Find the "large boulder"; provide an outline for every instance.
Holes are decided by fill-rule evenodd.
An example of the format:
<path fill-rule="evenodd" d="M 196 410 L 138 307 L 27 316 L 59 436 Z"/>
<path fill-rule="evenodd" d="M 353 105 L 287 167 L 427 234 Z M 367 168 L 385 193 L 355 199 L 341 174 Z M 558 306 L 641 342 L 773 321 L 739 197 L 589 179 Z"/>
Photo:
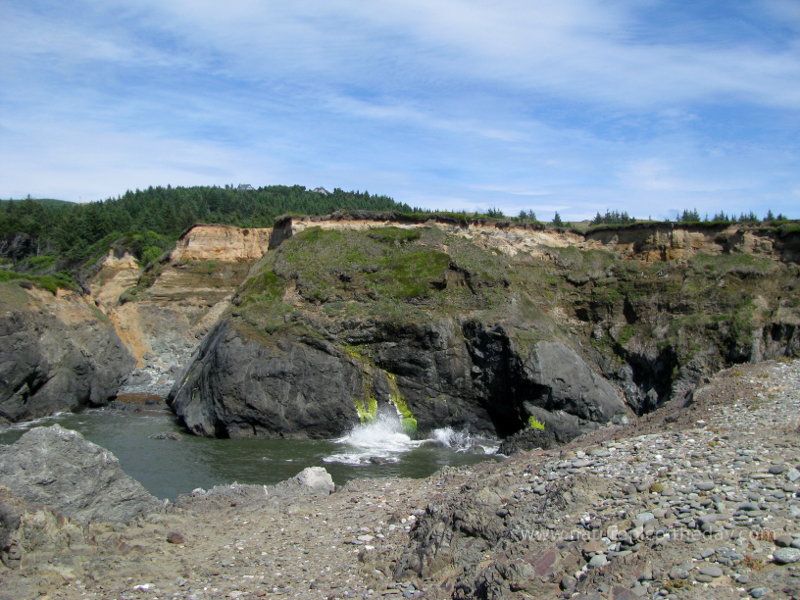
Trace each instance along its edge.
<path fill-rule="evenodd" d="M 539 398 L 532 399 L 526 408 L 530 414 L 537 416 L 531 407 L 536 406 L 549 411 L 562 411 L 587 421 L 603 423 L 622 419 L 628 411 L 620 393 L 603 377 L 591 369 L 575 351 L 560 342 L 539 342 L 524 365 L 525 378 L 540 389 Z"/>
<path fill-rule="evenodd" d="M 72 411 L 88 405 L 103 405 L 113 398 L 125 378 L 135 365 L 135 361 L 125 348 L 108 319 L 78 294 L 62 294 L 57 297 L 43 290 L 33 289 L 26 291 L 15 286 L 0 301 L 0 423 L 29 420 L 61 411 Z"/>
<path fill-rule="evenodd" d="M 128 522 L 140 514 L 158 509 L 162 503 L 123 471 L 117 458 L 109 451 L 83 438 L 81 434 L 57 425 L 29 430 L 12 445 L 0 446 L 0 485 L 5 486 L 15 495 L 30 503 L 41 504 L 83 522 L 96 520 Z"/>
<path fill-rule="evenodd" d="M 361 392 L 361 379 L 357 367 L 343 358 L 334 346 L 317 339 L 289 336 L 261 341 L 242 334 L 228 321 L 224 321 L 206 338 L 187 372 L 178 381 L 167 399 L 171 407 L 193 433 L 206 436 L 241 438 L 274 436 L 297 437 L 329 437 L 342 434 L 357 418 L 354 400 Z"/>

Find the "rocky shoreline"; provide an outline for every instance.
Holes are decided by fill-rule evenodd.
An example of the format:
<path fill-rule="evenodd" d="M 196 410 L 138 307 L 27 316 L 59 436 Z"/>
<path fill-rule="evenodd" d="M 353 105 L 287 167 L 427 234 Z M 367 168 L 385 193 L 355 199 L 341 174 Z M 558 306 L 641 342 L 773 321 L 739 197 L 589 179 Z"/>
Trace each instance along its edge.
<path fill-rule="evenodd" d="M 0 494 L 0 541 L 6 554 L 0 570 L 0 598 L 289 598 L 616 598 L 800 598 L 800 361 L 773 361 L 724 370 L 695 393 L 691 403 L 673 402 L 630 423 L 596 430 L 560 448 L 517 453 L 505 462 L 445 469 L 426 479 L 357 480 L 329 492 L 295 482 L 273 486 L 230 486 L 183 496 L 172 504 L 133 518 L 129 523 L 92 520 L 86 524 L 4 490 Z"/>

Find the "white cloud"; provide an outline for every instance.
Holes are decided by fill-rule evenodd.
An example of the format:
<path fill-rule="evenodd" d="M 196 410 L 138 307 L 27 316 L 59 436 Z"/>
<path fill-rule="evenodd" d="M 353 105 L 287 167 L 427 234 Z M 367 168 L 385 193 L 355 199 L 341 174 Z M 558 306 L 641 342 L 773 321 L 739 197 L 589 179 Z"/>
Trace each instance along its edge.
<path fill-rule="evenodd" d="M 783 35 L 770 40 L 720 35 L 712 44 L 690 31 L 681 39 L 666 39 L 649 10 L 680 10 L 661 0 L 497 0 L 490 3 L 473 0 L 299 1 L 290 3 L 253 0 L 136 0 L 121 6 L 101 0 L 78 0 L 68 5 L 31 0 L 8 0 L 0 6 L 0 36 L 4 41 L 0 78 L 0 195 L 33 193 L 44 187 L 53 196 L 98 197 L 156 183 L 296 183 L 365 189 L 392 194 L 408 203 L 454 209 L 557 210 L 570 219 L 626 204 L 630 213 L 639 212 L 645 201 L 726 203 L 787 196 L 796 186 L 800 110 L 800 46 L 786 31 L 798 25 L 796 1 L 756 0 L 747 5 L 765 24 L 777 18 Z M 542 199 L 548 206 L 526 206 Z"/>
<path fill-rule="evenodd" d="M 658 158 L 636 159 L 626 165 L 619 174 L 619 178 L 624 186 L 635 190 L 644 191 L 679 192 L 721 192 L 741 189 L 748 185 L 736 181 L 736 176 L 728 177 L 723 181 L 719 181 L 699 179 L 692 175 L 684 175 L 677 173 L 674 167 L 667 160 Z"/>
<path fill-rule="evenodd" d="M 281 77 L 305 77 L 329 85 L 354 84 L 380 90 L 412 85 L 423 94 L 426 80 L 443 95 L 449 80 L 489 82 L 519 93 L 545 94 L 575 102 L 585 101 L 641 109 L 669 107 L 672 102 L 715 101 L 730 95 L 755 104 L 795 108 L 800 100 L 800 57 L 794 48 L 761 48 L 748 41 L 706 45 L 701 38 L 692 43 L 668 44 L 651 40 L 648 35 L 658 33 L 657 24 L 638 21 L 641 2 L 503 0 L 496 2 L 399 0 L 379 3 L 356 0 L 281 3 L 232 0 L 224 5 L 204 0 L 140 1 L 137 17 L 177 41 L 185 61 L 192 59 L 229 77 L 273 81 Z M 131 53 L 110 40 L 99 40 L 87 52 L 127 60 Z M 772 10 L 791 12 L 790 5 L 775 1 Z M 176 60 L 164 52 L 163 61 Z"/>

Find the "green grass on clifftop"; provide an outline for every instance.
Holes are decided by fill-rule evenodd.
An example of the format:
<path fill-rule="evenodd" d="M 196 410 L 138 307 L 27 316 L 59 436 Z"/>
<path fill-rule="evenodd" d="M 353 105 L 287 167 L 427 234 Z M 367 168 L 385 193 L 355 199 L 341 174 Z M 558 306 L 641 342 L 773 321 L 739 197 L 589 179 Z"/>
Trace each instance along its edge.
<path fill-rule="evenodd" d="M 253 326 L 272 330 L 295 323 L 305 315 L 315 314 L 331 318 L 377 317 L 406 322 L 437 315 L 489 309 L 508 302 L 506 273 L 511 270 L 506 257 L 477 247 L 462 238 L 445 234 L 438 228 L 418 228 L 382 227 L 363 231 L 345 230 L 329 230 L 313 227 L 297 234 L 283 243 L 276 251 L 268 253 L 242 288 L 235 301 L 235 314 L 243 317 Z"/>
<path fill-rule="evenodd" d="M 236 297 L 234 312 L 254 333 L 267 334 L 286 328 L 328 338 L 348 320 L 378 320 L 412 324 L 448 317 L 502 324 L 523 356 L 536 342 L 547 339 L 567 340 L 624 362 L 633 354 L 674 356 L 680 365 L 701 357 L 728 362 L 747 359 L 753 343 L 753 332 L 785 314 L 800 314 L 800 295 L 796 294 L 797 268 L 763 256 L 747 254 L 698 254 L 687 261 L 638 262 L 599 249 L 547 248 L 540 256 L 522 252 L 512 257 L 436 227 L 388 227 L 363 230 L 328 230 L 311 227 L 289 239 L 263 259 Z"/>
<path fill-rule="evenodd" d="M 49 291 L 54 294 L 60 289 L 64 289 L 73 290 L 77 289 L 77 285 L 69 275 L 62 273 L 43 275 L 30 275 L 4 270 L 0 270 L 0 282 L 11 282 L 24 287 L 25 286 L 35 285 Z"/>

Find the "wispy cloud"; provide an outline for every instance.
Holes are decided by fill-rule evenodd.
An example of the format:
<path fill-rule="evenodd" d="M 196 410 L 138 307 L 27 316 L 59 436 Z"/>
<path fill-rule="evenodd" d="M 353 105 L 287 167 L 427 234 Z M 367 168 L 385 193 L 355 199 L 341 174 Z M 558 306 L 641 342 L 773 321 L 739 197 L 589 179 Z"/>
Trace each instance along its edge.
<path fill-rule="evenodd" d="M 423 0 L 262 2 L 257 0 L 138 0 L 121 5 L 100 0 L 54 3 L 43 0 L 8 0 L 0 6 L 0 196 L 36 194 L 87 200 L 115 195 L 134 187 L 162 183 L 297 183 L 363 189 L 387 193 L 412 204 L 454 209 L 557 210 L 572 220 L 612 207 L 638 214 L 686 204 L 711 212 L 725 206 L 793 212 L 792 191 L 800 186 L 800 11 L 792 0 L 760 0 L 679 7 L 663 0 L 499 0 L 489 3 L 472 0 Z"/>

